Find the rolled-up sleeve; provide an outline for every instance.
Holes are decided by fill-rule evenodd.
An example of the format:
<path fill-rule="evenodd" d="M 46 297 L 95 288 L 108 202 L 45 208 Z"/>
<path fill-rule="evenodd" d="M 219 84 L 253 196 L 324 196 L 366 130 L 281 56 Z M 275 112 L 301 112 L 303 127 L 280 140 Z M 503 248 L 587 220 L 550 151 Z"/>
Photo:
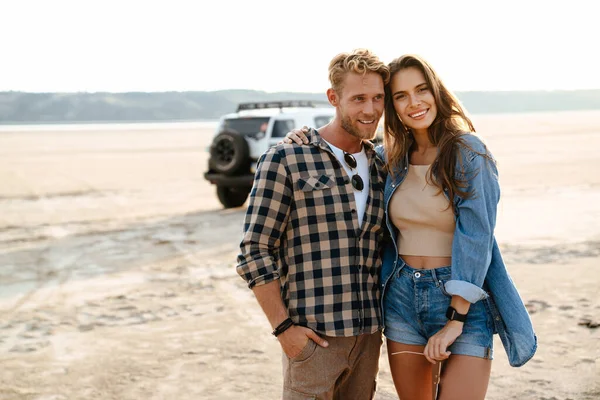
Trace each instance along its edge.
<path fill-rule="evenodd" d="M 278 255 L 281 239 L 286 228 L 293 192 L 288 172 L 282 162 L 282 157 L 276 148 L 271 148 L 259 159 L 253 187 L 250 194 L 249 203 L 245 218 L 243 239 L 240 244 L 241 252 L 238 257 L 237 273 L 248 283 L 249 288 L 279 279 Z"/>
<path fill-rule="evenodd" d="M 493 160 L 471 151 L 466 151 L 464 159 L 465 164 L 464 175 L 471 196 L 467 198 L 459 198 L 457 202 L 457 217 L 452 249 L 452 276 L 450 281 L 446 282 L 445 289 L 450 295 L 457 295 L 472 303 L 487 298 L 487 294 L 482 288 L 491 261 L 497 210 L 500 194 L 497 169 Z"/>

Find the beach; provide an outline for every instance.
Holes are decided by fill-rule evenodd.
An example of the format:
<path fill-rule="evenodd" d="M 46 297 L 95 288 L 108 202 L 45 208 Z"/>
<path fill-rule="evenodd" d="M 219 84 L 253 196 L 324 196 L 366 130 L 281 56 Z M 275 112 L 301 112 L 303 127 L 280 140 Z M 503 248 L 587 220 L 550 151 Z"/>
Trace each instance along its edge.
<path fill-rule="evenodd" d="M 223 210 L 212 187 L 204 178 L 214 123 L 190 123 L 0 126 L 0 400 L 125 399 L 280 399 L 281 390 L 281 349 L 251 291 L 235 270 L 245 208 Z M 499 337 L 495 336 L 495 354 L 487 399 L 591 400 L 600 398 L 600 200 L 600 110 L 547 113 L 473 115 L 475 126 L 497 160 L 502 191 L 496 233 L 507 267 L 531 314 L 540 345 L 536 354 L 524 367 L 510 368 Z M 396 399 L 385 348 L 381 354 L 377 399 Z"/>

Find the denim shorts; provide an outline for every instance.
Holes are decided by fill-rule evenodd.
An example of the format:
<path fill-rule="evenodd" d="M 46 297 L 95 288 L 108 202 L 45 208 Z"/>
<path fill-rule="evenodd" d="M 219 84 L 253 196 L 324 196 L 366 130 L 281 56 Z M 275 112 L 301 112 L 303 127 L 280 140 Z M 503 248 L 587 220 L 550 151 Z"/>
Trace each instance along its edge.
<path fill-rule="evenodd" d="M 444 284 L 451 279 L 451 266 L 432 269 L 414 269 L 399 258 L 397 267 L 389 281 L 384 295 L 383 306 L 385 326 L 384 331 L 386 338 L 398 343 L 425 346 L 429 338 L 445 326 L 448 320 L 445 315 L 452 297 L 445 291 Z M 487 359 L 493 359 L 493 321 L 488 301 L 484 299 L 472 304 L 469 309 L 462 333 L 448 349 L 453 354 L 472 356 Z"/>

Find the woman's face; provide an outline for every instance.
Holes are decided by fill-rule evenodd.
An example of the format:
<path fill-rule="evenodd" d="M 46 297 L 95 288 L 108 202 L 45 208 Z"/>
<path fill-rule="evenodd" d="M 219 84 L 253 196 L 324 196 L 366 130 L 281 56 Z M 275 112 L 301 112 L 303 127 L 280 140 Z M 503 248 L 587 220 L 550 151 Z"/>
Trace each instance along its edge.
<path fill-rule="evenodd" d="M 411 128 L 417 133 L 427 133 L 427 129 L 431 126 L 437 115 L 437 109 L 434 97 L 430 87 L 428 85 L 422 72 L 417 67 L 411 67 L 400 70 L 393 76 L 390 83 L 393 103 L 396 112 L 406 127 Z"/>

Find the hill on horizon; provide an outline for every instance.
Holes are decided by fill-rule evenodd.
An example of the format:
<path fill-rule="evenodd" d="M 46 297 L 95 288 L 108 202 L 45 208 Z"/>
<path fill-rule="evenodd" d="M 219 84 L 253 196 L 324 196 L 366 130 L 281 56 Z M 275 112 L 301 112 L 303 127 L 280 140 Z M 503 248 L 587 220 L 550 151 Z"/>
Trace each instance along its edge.
<path fill-rule="evenodd" d="M 116 93 L 101 92 L 89 93 L 54 93 L 0 92 L 0 124 L 21 123 L 98 122 L 213 120 L 227 113 L 235 111 L 237 104 L 241 102 L 287 100 L 327 100 L 324 93 L 279 92 L 275 93 L 253 90 L 222 90 L 209 92 L 194 91 L 180 92 L 138 92 Z M 502 113 L 550 111 L 591 110 L 600 109 L 600 89 L 592 90 L 558 91 L 535 91 L 457 92 L 456 94 L 471 114 L 488 113 Z"/>

